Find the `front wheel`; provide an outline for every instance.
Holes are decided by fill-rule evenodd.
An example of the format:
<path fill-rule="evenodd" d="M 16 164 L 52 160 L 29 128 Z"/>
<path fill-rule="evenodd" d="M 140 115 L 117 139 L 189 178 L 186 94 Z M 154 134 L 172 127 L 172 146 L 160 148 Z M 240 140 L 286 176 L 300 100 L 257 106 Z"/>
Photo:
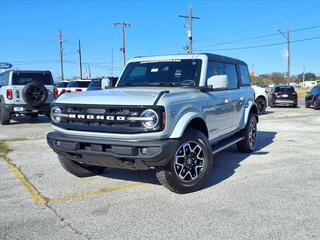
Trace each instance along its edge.
<path fill-rule="evenodd" d="M 64 156 L 60 155 L 58 155 L 59 160 L 63 168 L 68 172 L 80 178 L 94 176 L 102 173 L 105 169 L 105 167 L 96 166 L 84 164 L 81 164 L 77 162 L 71 160 Z"/>
<path fill-rule="evenodd" d="M 237 147 L 240 152 L 246 153 L 250 153 L 255 149 L 257 136 L 257 121 L 256 117 L 252 114 L 250 114 L 248 120 L 246 127 L 240 132 L 240 136 L 244 137 L 244 139 L 237 143 Z"/>
<path fill-rule="evenodd" d="M 192 192 L 198 190 L 206 181 L 213 167 L 212 150 L 206 136 L 200 131 L 193 129 L 188 129 L 179 141 L 179 146 L 175 154 L 166 167 L 156 167 L 156 176 L 160 183 L 171 191 L 182 194 Z"/>

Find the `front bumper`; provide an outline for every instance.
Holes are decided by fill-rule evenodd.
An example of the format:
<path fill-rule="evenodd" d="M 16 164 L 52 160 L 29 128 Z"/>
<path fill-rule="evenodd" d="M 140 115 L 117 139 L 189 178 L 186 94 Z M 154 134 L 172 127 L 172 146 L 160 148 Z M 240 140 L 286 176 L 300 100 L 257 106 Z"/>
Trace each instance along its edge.
<path fill-rule="evenodd" d="M 124 141 L 93 138 L 64 135 L 58 132 L 50 132 L 47 136 L 47 141 L 49 145 L 56 153 L 64 156 L 74 161 L 91 165 L 139 170 L 145 170 L 155 166 L 166 166 L 175 153 L 178 147 L 179 141 L 176 139 L 171 139 L 147 141 Z"/>
<path fill-rule="evenodd" d="M 44 113 L 46 114 L 50 112 L 50 104 L 45 104 L 39 107 L 35 108 L 30 106 L 26 104 L 5 104 L 4 107 L 11 113 L 27 114 L 30 113 Z"/>

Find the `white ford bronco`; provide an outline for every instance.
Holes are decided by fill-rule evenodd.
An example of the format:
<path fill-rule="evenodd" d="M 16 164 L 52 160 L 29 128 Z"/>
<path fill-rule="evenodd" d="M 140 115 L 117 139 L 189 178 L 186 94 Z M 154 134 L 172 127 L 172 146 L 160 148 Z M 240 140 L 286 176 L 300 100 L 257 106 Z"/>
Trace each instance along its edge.
<path fill-rule="evenodd" d="M 175 55 L 133 58 L 126 66 L 114 88 L 78 93 L 62 94 L 52 105 L 51 111 L 52 125 L 55 130 L 47 135 L 48 144 L 56 152 L 63 167 L 69 172 L 79 177 L 89 176 L 103 172 L 106 167 L 113 167 L 137 170 L 155 169 L 159 182 L 170 190 L 179 193 L 185 193 L 197 190 L 204 184 L 213 168 L 213 155 L 231 145 L 236 143 L 240 152 L 250 153 L 254 150 L 256 143 L 258 112 L 254 99 L 254 91 L 251 87 L 247 65 L 242 61 L 222 56 L 211 54 L 192 54 L 190 55 Z"/>
<path fill-rule="evenodd" d="M 50 71 L 41 71 L 19 70 L 9 70 L 0 74 L 0 124 L 5 125 L 9 124 L 12 117 L 18 115 L 26 115 L 36 119 L 40 113 L 50 117 L 50 105 L 58 93 L 54 86 L 54 82 Z"/>

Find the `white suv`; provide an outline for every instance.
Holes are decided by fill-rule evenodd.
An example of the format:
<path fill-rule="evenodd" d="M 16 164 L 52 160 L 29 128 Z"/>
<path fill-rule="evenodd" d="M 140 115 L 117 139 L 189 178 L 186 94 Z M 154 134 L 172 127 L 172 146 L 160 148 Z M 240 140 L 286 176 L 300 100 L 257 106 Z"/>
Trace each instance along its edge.
<path fill-rule="evenodd" d="M 10 123 L 11 117 L 22 114 L 30 116 L 35 119 L 40 114 L 44 114 L 49 117 L 50 109 L 50 105 L 58 94 L 57 90 L 54 86 L 52 75 L 50 71 L 32 71 L 12 70 L 0 73 L 0 124 L 5 125 Z"/>

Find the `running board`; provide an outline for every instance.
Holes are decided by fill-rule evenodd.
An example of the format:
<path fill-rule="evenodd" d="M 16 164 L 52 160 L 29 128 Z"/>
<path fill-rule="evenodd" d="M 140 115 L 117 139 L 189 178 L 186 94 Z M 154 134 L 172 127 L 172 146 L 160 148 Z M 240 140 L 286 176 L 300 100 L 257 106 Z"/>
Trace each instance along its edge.
<path fill-rule="evenodd" d="M 224 140 L 223 141 L 218 143 L 211 146 L 213 151 L 212 153 L 213 155 L 227 148 L 232 145 L 237 143 L 238 142 L 239 142 L 245 138 L 243 137 L 232 137 L 232 138 Z"/>

